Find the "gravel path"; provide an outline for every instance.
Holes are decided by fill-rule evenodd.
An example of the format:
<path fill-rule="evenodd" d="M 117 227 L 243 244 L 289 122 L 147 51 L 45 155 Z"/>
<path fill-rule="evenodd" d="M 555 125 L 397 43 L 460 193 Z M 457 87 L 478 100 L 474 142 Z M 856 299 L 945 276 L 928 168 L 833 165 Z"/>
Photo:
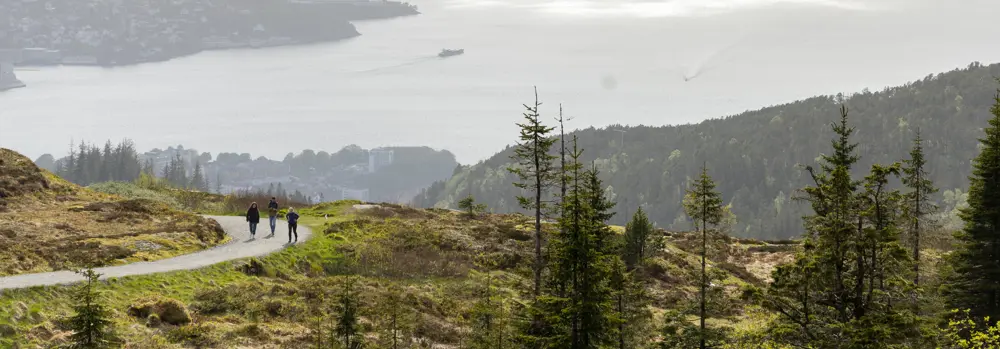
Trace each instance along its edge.
<path fill-rule="evenodd" d="M 288 247 L 288 230 L 287 223 L 281 219 L 276 225 L 275 237 L 268 238 L 270 231 L 266 215 L 257 228 L 256 239 L 250 240 L 249 229 L 244 217 L 222 216 L 205 216 L 219 222 L 227 234 L 233 237 L 232 242 L 203 251 L 151 262 L 138 262 L 125 265 L 94 269 L 102 274 L 101 279 L 175 271 L 195 269 L 231 260 L 265 255 Z M 73 283 L 83 281 L 83 277 L 70 271 L 58 271 L 45 273 L 27 274 L 5 277 L 0 277 L 0 290 Z M 311 234 L 310 229 L 300 224 L 298 228 L 298 244 L 303 243 Z"/>

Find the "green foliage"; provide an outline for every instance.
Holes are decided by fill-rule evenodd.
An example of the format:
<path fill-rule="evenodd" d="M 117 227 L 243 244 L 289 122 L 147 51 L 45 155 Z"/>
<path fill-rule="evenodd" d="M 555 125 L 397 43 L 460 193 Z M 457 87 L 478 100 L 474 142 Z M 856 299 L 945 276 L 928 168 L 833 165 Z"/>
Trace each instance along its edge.
<path fill-rule="evenodd" d="M 702 337 L 711 342 L 717 342 L 724 338 L 721 331 L 712 329 L 706 329 L 705 333 L 699 327 L 688 320 L 682 311 L 674 309 L 669 309 L 663 315 L 663 326 L 661 329 L 662 340 L 657 344 L 660 349 L 687 349 L 700 347 Z"/>
<path fill-rule="evenodd" d="M 942 332 L 942 345 L 937 349 L 991 349 L 1000 347 L 1000 324 L 990 321 L 989 316 L 982 318 L 981 322 L 972 317 L 969 310 L 960 311 L 954 310 L 952 313 L 953 320 L 949 321 L 948 325 Z"/>
<path fill-rule="evenodd" d="M 709 346 L 707 337 L 709 333 L 706 327 L 706 313 L 708 301 L 707 296 L 707 290 L 709 286 L 709 280 L 706 265 L 708 249 L 708 227 L 719 225 L 723 219 L 724 210 L 720 193 L 715 190 L 715 181 L 708 175 L 707 167 L 703 167 L 699 179 L 693 182 L 687 192 L 684 202 L 685 211 L 694 222 L 696 227 L 700 229 L 702 234 L 701 263 L 701 275 L 699 289 L 699 302 L 700 308 L 699 317 L 700 323 L 699 332 L 700 336 L 699 347 L 704 349 Z"/>
<path fill-rule="evenodd" d="M 568 135 L 576 135 L 587 152 L 580 160 L 584 163 L 597 162 L 605 176 L 606 185 L 613 186 L 619 198 L 616 210 L 618 216 L 609 223 L 623 226 L 639 207 L 648 208 L 649 219 L 660 227 L 674 231 L 688 229 L 682 205 L 685 186 L 706 161 L 733 212 L 740 220 L 734 227 L 733 235 L 770 240 L 798 237 L 802 232 L 801 217 L 810 214 L 808 206 L 794 203 L 793 198 L 799 188 L 811 184 L 809 175 L 800 164 L 811 164 L 819 153 L 830 152 L 827 137 L 829 118 L 839 108 L 838 96 L 818 96 L 798 101 L 687 125 L 583 128 Z M 874 163 L 891 163 L 907 157 L 915 130 L 921 128 L 929 178 L 943 189 L 965 188 L 970 171 L 967 162 L 978 153 L 976 138 L 981 132 L 974 126 L 987 122 L 995 86 L 993 77 L 1000 76 L 1000 64 L 984 65 L 974 64 L 942 74 L 935 74 L 880 91 L 862 92 L 843 97 L 843 103 L 851 107 L 854 124 L 863 131 L 852 136 L 864 146 L 865 158 L 861 159 L 852 174 L 861 177 Z M 477 189 L 476 198 L 498 212 L 523 212 L 513 200 L 521 191 L 511 186 L 512 178 L 495 174 L 509 166 L 510 150 L 506 150 L 454 177 L 470 180 Z M 463 187 L 440 185 L 438 194 L 426 208 L 435 205 L 453 207 L 457 198 L 463 196 Z M 623 147 L 618 147 L 621 129 L 627 130 L 629 139 Z M 941 192 L 932 199 L 941 200 Z"/>
<path fill-rule="evenodd" d="M 379 348 L 391 349 L 408 348 L 413 345 L 414 329 L 416 321 L 412 311 L 404 307 L 404 297 L 406 296 L 398 284 L 393 283 L 389 287 L 387 291 L 382 297 L 377 304 L 377 319 L 379 331 L 377 344 Z"/>
<path fill-rule="evenodd" d="M 985 135 L 979 139 L 983 151 L 973 160 L 973 174 L 970 178 L 968 201 L 969 206 L 961 211 L 961 217 L 965 224 L 963 231 L 956 236 L 960 243 L 959 249 L 953 253 L 950 259 L 954 272 L 949 279 L 946 294 L 949 306 L 955 309 L 972 309 L 971 314 L 976 317 L 1000 318 L 1000 261 L 997 257 L 1000 246 L 1000 201 L 1000 142 L 1000 91 L 995 96 L 992 110 L 993 118 L 989 120 L 989 126 L 984 129 Z"/>
<path fill-rule="evenodd" d="M 88 280 L 79 286 L 76 297 L 78 303 L 74 307 L 75 315 L 69 319 L 69 327 L 73 332 L 70 338 L 71 343 L 70 348 L 77 349 L 94 349 L 113 348 L 119 343 L 119 339 L 115 331 L 110 312 L 102 302 L 100 291 L 96 289 L 96 284 L 100 275 L 91 269 L 78 272 Z"/>
<path fill-rule="evenodd" d="M 924 229 L 935 223 L 931 215 L 937 208 L 931 195 L 938 191 L 926 170 L 927 165 L 920 133 L 918 128 L 910 154 L 910 158 L 905 160 L 902 169 L 903 175 L 902 182 L 910 191 L 904 195 L 906 218 L 909 224 L 905 224 L 909 234 L 909 245 L 912 251 L 914 271 L 914 284 L 919 285 L 920 281 L 921 223 L 930 223 L 923 225 Z"/>
<path fill-rule="evenodd" d="M 710 226 L 714 226 L 720 224 L 723 218 L 723 209 L 721 195 L 715 190 L 716 186 L 714 180 L 707 174 L 707 167 L 703 167 L 699 178 L 691 183 L 684 199 L 684 209 L 686 214 L 691 218 L 694 223 L 696 228 L 704 231 Z"/>
<path fill-rule="evenodd" d="M 131 140 L 125 140 L 113 147 L 110 141 L 105 144 L 103 150 L 95 145 L 82 142 L 75 149 L 71 144 L 69 156 L 56 163 L 56 173 L 65 179 L 80 185 L 88 185 L 94 183 L 109 181 L 132 181 L 139 177 L 141 167 L 139 163 L 138 157 L 134 144 Z"/>
<path fill-rule="evenodd" d="M 651 247 L 656 247 L 653 243 L 653 237 L 654 227 L 649 221 L 644 211 L 640 208 L 633 216 L 631 221 L 626 225 L 623 250 L 622 257 L 628 270 L 633 270 L 638 266 L 654 251 L 650 251 Z"/>
<path fill-rule="evenodd" d="M 340 348 L 347 349 L 356 349 L 364 347 L 364 343 L 363 335 L 359 321 L 360 313 L 359 296 L 354 288 L 358 280 L 354 277 L 344 277 L 342 289 L 337 301 L 337 308 L 339 315 L 333 330 L 334 336 L 332 342 L 336 344 L 341 344 Z"/>
<path fill-rule="evenodd" d="M 196 162 L 193 172 L 191 176 L 189 184 L 187 186 L 192 189 L 205 192 L 209 191 L 209 186 L 204 174 L 202 171 L 202 167 L 200 162 Z"/>
<path fill-rule="evenodd" d="M 616 261 L 620 263 L 613 241 L 614 232 L 606 224 L 614 204 L 606 198 L 596 167 L 584 172 L 578 167 L 580 151 L 575 146 L 571 155 L 574 164 L 567 195 L 564 200 L 559 232 L 553 235 L 549 245 L 551 255 L 549 288 L 551 293 L 539 299 L 539 309 L 552 331 L 544 335 L 544 342 L 551 348 L 602 348 L 615 343 L 618 339 L 616 335 L 621 318 L 614 308 L 615 292 L 612 288 L 612 278 Z"/>
<path fill-rule="evenodd" d="M 488 272 L 484 278 L 485 284 L 479 298 L 473 305 L 471 309 L 470 339 L 466 344 L 469 349 L 490 349 L 513 348 L 511 344 L 513 337 L 511 330 L 511 316 L 510 301 L 497 292 L 492 273 Z"/>
<path fill-rule="evenodd" d="M 621 349 L 631 349 L 648 347 L 652 342 L 653 329 L 651 327 L 652 314 L 649 308 L 651 298 L 647 289 L 650 286 L 640 270 L 628 271 L 626 263 L 619 259 L 614 261 L 614 271 L 612 275 L 610 284 L 614 291 L 614 310 L 621 319 L 618 323 L 616 348 Z"/>
<path fill-rule="evenodd" d="M 508 171 L 517 176 L 519 181 L 512 184 L 523 192 L 527 192 L 531 196 L 518 195 L 517 200 L 521 208 L 534 212 L 535 222 L 535 252 L 536 262 L 534 268 L 535 277 L 534 294 L 537 298 L 541 291 L 542 271 L 544 264 L 542 257 L 542 234 L 541 221 L 543 213 L 547 211 L 548 203 L 544 201 L 546 195 L 557 175 L 553 167 L 553 161 L 555 157 L 549 154 L 550 149 L 556 140 L 548 136 L 555 128 L 546 126 L 541 122 L 539 108 L 541 104 L 535 89 L 535 101 L 532 106 L 524 105 L 526 110 L 523 114 L 525 121 L 517 124 L 520 129 L 520 136 L 511 159 L 515 160 L 518 165 L 508 167 Z"/>
<path fill-rule="evenodd" d="M 477 203 L 472 195 L 470 195 L 460 201 L 458 205 L 459 209 L 465 211 L 469 217 L 474 217 L 480 214 L 486 210 L 486 205 Z"/>
<path fill-rule="evenodd" d="M 850 140 L 855 130 L 848 125 L 848 114 L 846 107 L 841 109 L 840 122 L 832 125 L 836 138 L 832 141 L 833 154 L 821 156 L 820 173 L 808 168 L 815 184 L 804 189 L 804 199 L 809 202 L 815 213 L 805 218 L 807 237 L 804 250 L 797 255 L 794 262 L 780 267 L 773 273 L 774 281 L 769 288 L 765 304 L 781 315 L 772 332 L 790 345 L 821 348 L 830 347 L 869 348 L 904 348 L 908 337 L 916 335 L 919 325 L 906 306 L 912 284 L 906 276 L 910 269 L 910 261 L 906 252 L 899 244 L 899 230 L 897 226 L 902 210 L 902 195 L 896 190 L 889 190 L 889 179 L 899 174 L 899 164 L 872 166 L 871 172 L 862 182 L 852 178 L 851 169 L 860 159 L 854 152 L 858 145 Z"/>

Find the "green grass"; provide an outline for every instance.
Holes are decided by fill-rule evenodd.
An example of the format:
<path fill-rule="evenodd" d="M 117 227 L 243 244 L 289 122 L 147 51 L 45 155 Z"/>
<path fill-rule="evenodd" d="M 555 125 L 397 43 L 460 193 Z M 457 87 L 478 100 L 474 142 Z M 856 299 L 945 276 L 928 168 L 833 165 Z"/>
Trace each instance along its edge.
<path fill-rule="evenodd" d="M 255 278 L 236 270 L 236 266 L 247 261 L 243 259 L 221 263 L 201 269 L 108 279 L 102 288 L 108 306 L 116 312 L 115 319 L 121 324 L 132 321 L 124 312 L 133 301 L 146 296 L 155 295 L 179 300 L 187 304 L 191 303 L 197 290 L 207 289 L 223 285 L 249 281 Z M 26 345 L 24 335 L 33 327 L 45 324 L 46 320 L 60 319 L 71 315 L 73 287 L 61 286 L 46 286 L 4 291 L 0 295 L 0 328 L 11 325 L 17 334 L 12 338 L 0 338 L 0 347 L 12 347 L 16 341 Z M 356 202 L 346 201 L 321 205 L 314 210 L 302 210 L 314 214 L 320 212 L 330 215 L 329 219 L 313 216 L 304 216 L 301 222 L 312 229 L 313 236 L 303 244 L 288 248 L 261 258 L 270 276 L 287 277 L 301 273 L 295 272 L 304 265 L 319 266 L 324 262 L 341 260 L 335 247 L 344 241 L 327 237 L 323 232 L 325 224 L 347 221 L 351 219 L 348 209 Z"/>

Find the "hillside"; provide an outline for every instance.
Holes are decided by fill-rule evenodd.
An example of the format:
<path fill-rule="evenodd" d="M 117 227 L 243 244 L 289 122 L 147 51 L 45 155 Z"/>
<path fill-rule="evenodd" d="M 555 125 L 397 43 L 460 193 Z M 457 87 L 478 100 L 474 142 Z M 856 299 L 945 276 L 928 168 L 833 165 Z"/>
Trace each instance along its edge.
<path fill-rule="evenodd" d="M 373 163 L 375 149 L 367 150 L 355 145 L 347 146 L 334 153 L 307 149 L 296 154 L 288 153 L 281 161 L 260 156 L 254 159 L 249 153 L 222 152 L 215 155 L 179 145 L 165 149 L 154 149 L 140 154 L 131 141 L 126 140 L 115 145 L 108 142 L 104 145 L 81 143 L 60 159 L 47 153 L 36 160 L 36 164 L 76 184 L 87 185 L 108 181 L 133 181 L 139 178 L 142 171 L 166 179 L 174 185 L 219 193 L 231 193 L 237 191 L 266 189 L 282 196 L 295 194 L 300 202 L 340 200 L 345 194 L 356 199 L 381 202 L 407 202 L 422 189 L 437 181 L 449 178 L 458 164 L 452 152 L 424 147 L 384 147 L 377 150 L 392 152 L 388 157 L 383 156 L 378 164 Z M 375 164 L 374 172 L 368 167 Z"/>
<path fill-rule="evenodd" d="M 177 211 L 159 202 L 146 199 L 124 199 L 120 196 L 101 193 L 77 186 L 38 168 L 27 158 L 13 151 L 0 148 L 0 275 L 9 275 L 70 269 L 88 266 L 100 266 L 161 259 L 200 250 L 224 242 L 225 235 L 218 223 L 193 214 Z"/>
<path fill-rule="evenodd" d="M 617 202 L 614 224 L 622 224 L 639 206 L 643 207 L 658 226 L 670 229 L 683 229 L 689 226 L 681 207 L 681 201 L 690 179 L 705 163 L 738 221 L 732 233 L 740 236 L 775 239 L 797 236 L 801 233 L 801 216 L 807 213 L 807 206 L 793 202 L 796 191 L 809 182 L 803 165 L 814 165 L 818 154 L 829 151 L 831 138 L 829 124 L 839 118 L 838 108 L 842 101 L 850 110 L 850 124 L 857 129 L 854 139 L 861 144 L 857 150 L 861 158 L 856 175 L 866 172 L 872 163 L 888 163 L 906 158 L 917 130 L 922 134 L 931 177 L 941 190 L 937 197 L 945 215 L 950 215 L 956 205 L 961 205 L 971 169 L 970 160 L 978 153 L 977 142 L 990 115 L 989 111 L 997 85 L 994 77 L 1000 76 L 1000 64 L 984 65 L 974 63 L 965 68 L 935 75 L 877 92 L 864 91 L 848 96 L 821 96 L 689 125 L 671 126 L 614 126 L 598 129 L 593 127 L 573 132 L 579 139 L 583 162 L 593 162 L 601 169 L 607 190 Z M 416 206 L 454 208 L 460 198 L 471 193 L 495 212 L 517 212 L 517 189 L 511 184 L 515 177 L 507 172 L 513 149 L 507 149 L 480 163 L 455 174 L 450 180 L 436 183 L 414 199 Z M 542 120 L 550 120 L 554 112 L 542 109 Z M 510 115 L 512 123 L 521 121 L 516 115 Z M 626 130 L 622 144 L 622 133 L 612 130 Z"/>
<path fill-rule="evenodd" d="M 359 295 L 360 329 L 375 348 L 387 329 L 391 314 L 395 314 L 404 337 L 405 347 L 462 348 L 472 329 L 470 318 L 486 286 L 491 284 L 505 308 L 517 309 L 531 282 L 531 247 L 529 218 L 519 215 L 487 215 L 471 218 L 449 210 L 420 210 L 392 205 L 356 206 L 357 202 L 343 201 L 301 209 L 304 223 L 314 227 L 315 236 L 304 244 L 263 258 L 221 264 L 205 269 L 109 280 L 103 288 L 115 321 L 127 343 L 124 348 L 304 348 L 314 339 L 316 322 L 332 323 L 337 312 L 336 300 L 350 274 Z M 776 263 L 789 260 L 795 245 L 776 245 L 755 241 L 720 241 L 714 245 L 709 268 L 719 277 L 718 291 L 719 307 L 710 310 L 714 322 L 731 325 L 759 319 L 762 313 L 740 297 L 745 285 L 763 285 Z M 16 290 L 0 294 L 0 330 L 8 318 L 14 335 L 6 344 L 48 345 L 66 342 L 66 324 L 61 319 L 71 313 L 70 287 L 48 287 L 36 290 Z M 696 289 L 698 258 L 692 251 L 701 247 L 692 234 L 657 232 L 664 246 L 653 253 L 647 269 L 652 281 L 649 287 L 656 315 L 692 300 Z"/>

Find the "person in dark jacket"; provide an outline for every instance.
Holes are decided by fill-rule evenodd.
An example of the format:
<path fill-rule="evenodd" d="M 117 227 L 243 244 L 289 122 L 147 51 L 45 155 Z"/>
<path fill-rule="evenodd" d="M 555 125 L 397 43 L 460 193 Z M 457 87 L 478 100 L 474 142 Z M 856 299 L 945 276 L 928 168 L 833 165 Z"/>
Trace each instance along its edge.
<path fill-rule="evenodd" d="M 257 203 L 253 202 L 250 206 L 246 214 L 246 219 L 249 224 L 251 238 L 254 238 L 255 236 L 257 226 L 260 220 L 260 215 Z"/>
<path fill-rule="evenodd" d="M 294 235 L 294 242 L 297 242 L 297 220 L 299 219 L 299 215 L 295 212 L 294 208 L 289 208 L 289 210 L 286 214 L 286 218 L 288 222 L 289 232 L 289 243 L 293 243 L 293 233 Z"/>
<path fill-rule="evenodd" d="M 269 222 L 271 233 L 268 237 L 274 237 L 275 233 L 278 211 L 278 204 L 275 197 L 272 197 L 268 204 L 268 208 Z"/>

